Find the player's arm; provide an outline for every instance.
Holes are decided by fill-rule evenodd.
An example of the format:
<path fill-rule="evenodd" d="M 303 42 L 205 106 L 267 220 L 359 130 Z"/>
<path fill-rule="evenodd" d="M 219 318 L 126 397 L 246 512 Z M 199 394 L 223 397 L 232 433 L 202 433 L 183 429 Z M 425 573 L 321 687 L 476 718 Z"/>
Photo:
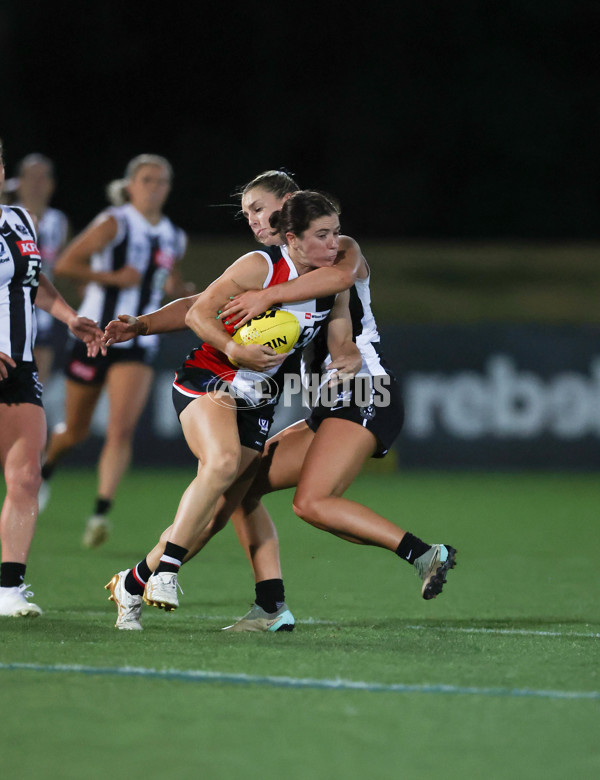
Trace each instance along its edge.
<path fill-rule="evenodd" d="M 187 237 L 183 230 L 177 230 L 177 242 L 176 261 L 171 270 L 166 280 L 164 287 L 164 293 L 170 298 L 175 299 L 187 297 L 195 295 L 197 291 L 196 285 L 193 282 L 184 280 L 180 270 L 180 262 L 185 255 L 187 247 Z"/>
<path fill-rule="evenodd" d="M 350 288 L 356 280 L 358 272 L 365 262 L 358 243 L 348 236 L 341 236 L 337 260 L 335 266 L 316 269 L 295 279 L 257 291 L 249 291 L 239 295 L 225 305 L 220 316 L 224 321 L 232 317 L 239 321 L 237 326 L 241 327 L 244 323 L 276 304 L 307 300 L 324 297 L 342 292 Z"/>
<path fill-rule="evenodd" d="M 165 283 L 164 292 L 169 298 L 181 298 L 194 296 L 196 292 L 196 286 L 193 282 L 184 280 L 179 268 L 176 265 L 171 271 Z"/>
<path fill-rule="evenodd" d="M 117 220 L 109 214 L 103 214 L 93 222 L 68 245 L 58 259 L 54 271 L 56 277 L 64 277 L 80 283 L 95 282 L 102 285 L 123 288 L 133 287 L 139 284 L 141 280 L 140 272 L 130 265 L 126 265 L 122 268 L 115 271 L 94 271 L 90 266 L 90 259 L 93 254 L 100 252 L 116 238 L 118 230 Z"/>
<path fill-rule="evenodd" d="M 252 252 L 241 257 L 199 295 L 187 314 L 186 323 L 202 340 L 222 352 L 239 365 L 258 371 L 269 369 L 279 364 L 286 356 L 279 355 L 269 347 L 256 344 L 245 345 L 237 344 L 225 330 L 221 321 L 215 316 L 229 298 L 246 291 L 262 289 L 267 273 L 266 261 L 260 254 Z"/>
<path fill-rule="evenodd" d="M 43 273 L 40 273 L 38 290 L 36 296 L 35 305 L 47 312 L 60 321 L 66 324 L 73 335 L 85 342 L 88 347 L 88 355 L 95 356 L 99 350 L 105 351 L 101 343 L 102 333 L 97 324 L 88 318 L 79 316 L 75 310 L 70 306 Z"/>
<path fill-rule="evenodd" d="M 341 376 L 354 376 L 360 369 L 362 365 L 362 355 L 353 340 L 352 323 L 349 308 L 349 292 L 345 291 L 337 296 L 328 320 L 327 331 L 327 344 L 332 361 L 326 368 L 328 371 L 335 372 Z"/>
<path fill-rule="evenodd" d="M 104 331 L 103 344 L 108 347 L 116 343 L 121 343 L 139 336 L 187 330 L 186 315 L 198 297 L 198 295 L 183 297 L 169 303 L 157 310 L 137 317 L 123 314 L 118 315 L 118 319 L 109 322 Z"/>

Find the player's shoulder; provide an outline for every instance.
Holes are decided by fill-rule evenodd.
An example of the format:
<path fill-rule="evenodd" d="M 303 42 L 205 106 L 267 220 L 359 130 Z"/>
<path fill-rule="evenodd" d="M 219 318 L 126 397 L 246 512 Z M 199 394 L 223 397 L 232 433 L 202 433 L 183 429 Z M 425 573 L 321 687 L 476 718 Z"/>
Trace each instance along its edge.
<path fill-rule="evenodd" d="M 229 267 L 238 269 L 243 268 L 251 270 L 258 269 L 265 269 L 268 262 L 268 255 L 264 251 L 256 249 L 242 255 Z"/>
<path fill-rule="evenodd" d="M 2 208 L 6 221 L 19 231 L 23 230 L 23 225 L 27 228 L 32 235 L 36 236 L 37 232 L 36 227 L 36 220 L 31 212 L 24 206 L 17 204 L 11 206 L 3 204 Z"/>
<path fill-rule="evenodd" d="M 347 235 L 340 235 L 339 240 L 339 245 L 341 249 L 345 250 L 354 249 L 359 252 L 361 252 L 360 246 L 357 241 L 353 238 Z"/>
<path fill-rule="evenodd" d="M 239 285 L 248 289 L 256 288 L 257 289 L 261 288 L 270 271 L 269 263 L 266 255 L 260 250 L 254 250 L 241 256 L 225 270 L 223 276 L 233 278 Z"/>

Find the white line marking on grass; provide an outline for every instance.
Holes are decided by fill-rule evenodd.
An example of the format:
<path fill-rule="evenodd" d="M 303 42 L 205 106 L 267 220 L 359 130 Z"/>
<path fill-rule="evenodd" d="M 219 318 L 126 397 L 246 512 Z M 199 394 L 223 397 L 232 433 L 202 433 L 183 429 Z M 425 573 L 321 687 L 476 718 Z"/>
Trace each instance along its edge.
<path fill-rule="evenodd" d="M 481 634 L 523 635 L 534 636 L 544 636 L 570 638 L 589 638 L 600 639 L 600 633 L 596 633 L 548 631 L 521 629 L 478 628 L 416 625 L 407 625 L 406 628 L 413 630 L 433 630 L 449 632 Z"/>
<path fill-rule="evenodd" d="M 577 700 L 600 700 L 600 691 L 575 691 L 465 687 L 439 684 L 421 685 L 373 683 L 338 679 L 316 679 L 250 675 L 201 670 L 177 670 L 169 669 L 161 670 L 138 667 L 96 667 L 76 665 L 48 665 L 21 663 L 0 663 L 0 671 L 24 671 L 102 676 L 140 677 L 154 679 L 179 680 L 186 682 L 208 682 L 249 685 L 263 685 L 281 688 L 355 691 L 394 693 L 454 694 L 485 696 L 524 697 Z"/>
<path fill-rule="evenodd" d="M 600 633 L 589 632 L 551 631 L 505 628 L 507 629 L 479 627 L 464 627 L 433 625 L 420 625 L 407 625 L 403 627 L 409 630 L 426 631 L 439 631 L 478 634 L 491 634 L 573 638 L 600 639 Z M 112 616 L 113 610 L 108 611 L 90 610 L 68 610 L 46 609 L 45 614 L 95 617 Z M 344 622 L 307 617 L 296 621 L 297 625 L 334 626 L 344 627 Z M 212 615 L 196 613 L 190 617 L 201 620 L 225 622 L 239 619 L 230 615 Z"/>
<path fill-rule="evenodd" d="M 113 617 L 114 609 L 106 611 L 104 610 L 73 610 L 51 609 L 44 609 L 45 614 L 77 616 L 96 617 Z M 223 622 L 228 622 L 239 619 L 242 615 L 235 617 L 230 614 L 226 615 L 193 614 L 191 617 L 201 620 L 207 620 Z M 308 625 L 323 625 L 327 626 L 340 625 L 340 621 L 336 621 L 320 619 L 310 617 L 296 622 L 299 624 Z"/>

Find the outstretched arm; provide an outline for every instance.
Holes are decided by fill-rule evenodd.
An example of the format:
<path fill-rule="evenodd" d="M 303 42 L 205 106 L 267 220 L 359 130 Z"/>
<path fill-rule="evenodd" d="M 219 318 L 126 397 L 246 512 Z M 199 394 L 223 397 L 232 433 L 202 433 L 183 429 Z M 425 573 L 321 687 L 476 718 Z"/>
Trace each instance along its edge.
<path fill-rule="evenodd" d="M 167 304 L 156 311 L 137 317 L 129 315 L 118 315 L 118 319 L 109 322 L 105 329 L 103 340 L 103 344 L 108 347 L 114 344 L 127 341 L 138 336 L 179 331 L 187 329 L 186 320 L 187 313 L 199 296 L 193 295 L 188 297 L 178 299 Z"/>
<path fill-rule="evenodd" d="M 65 300 L 43 273 L 40 273 L 38 290 L 36 296 L 36 305 L 60 321 L 66 324 L 72 333 L 86 344 L 88 348 L 88 355 L 95 356 L 101 349 L 104 353 L 106 348 L 101 344 L 102 332 L 96 323 L 85 317 L 81 317 Z"/>
<path fill-rule="evenodd" d="M 353 285 L 361 268 L 365 262 L 358 243 L 348 236 L 341 236 L 337 262 L 331 267 L 316 269 L 293 280 L 258 291 L 249 291 L 238 295 L 226 304 L 219 318 L 225 320 L 239 320 L 236 327 L 241 327 L 244 323 L 278 303 L 301 301 L 336 294 L 348 289 Z"/>

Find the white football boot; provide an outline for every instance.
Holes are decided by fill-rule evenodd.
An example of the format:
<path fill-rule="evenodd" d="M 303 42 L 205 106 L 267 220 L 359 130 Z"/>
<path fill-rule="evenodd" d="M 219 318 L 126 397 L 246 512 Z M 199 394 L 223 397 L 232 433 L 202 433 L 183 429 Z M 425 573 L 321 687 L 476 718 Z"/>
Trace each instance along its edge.
<path fill-rule="evenodd" d="M 141 595 L 134 595 L 129 593 L 125 587 L 125 579 L 130 570 L 124 570 L 113 576 L 109 582 L 105 585 L 105 589 L 110 591 L 109 601 L 113 601 L 117 607 L 118 615 L 115 625 L 119 630 L 142 630 L 141 619 L 141 614 L 143 603 Z"/>
<path fill-rule="evenodd" d="M 175 610 L 179 605 L 177 593 L 177 589 L 183 592 L 177 581 L 177 573 L 171 572 L 159 572 L 151 575 L 146 584 L 143 600 L 146 604 L 169 611 Z"/>
<path fill-rule="evenodd" d="M 28 585 L 22 584 L 23 585 L 12 587 L 0 587 L 0 616 L 25 617 L 36 617 L 43 614 L 41 608 L 34 603 L 26 600 L 34 596 L 33 592 L 27 590 Z"/>

